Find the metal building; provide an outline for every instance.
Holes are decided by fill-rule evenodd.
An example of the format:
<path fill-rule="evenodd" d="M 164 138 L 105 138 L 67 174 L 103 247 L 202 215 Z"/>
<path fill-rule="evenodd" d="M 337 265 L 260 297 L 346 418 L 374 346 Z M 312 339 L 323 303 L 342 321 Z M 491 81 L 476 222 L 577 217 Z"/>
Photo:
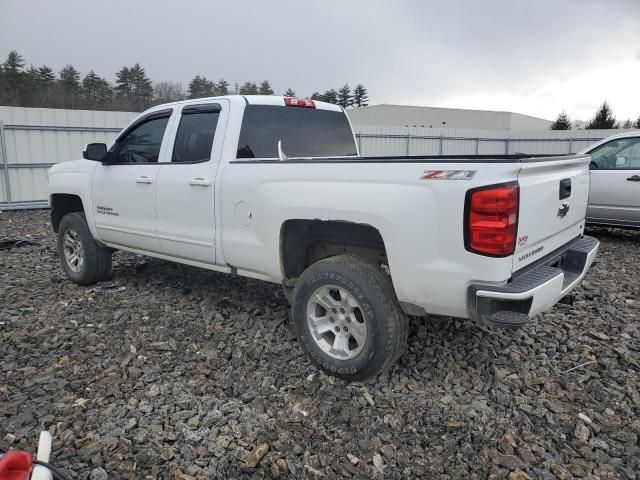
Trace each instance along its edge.
<path fill-rule="evenodd" d="M 351 123 L 357 125 L 367 125 L 430 128 L 480 129 L 487 130 L 548 130 L 552 122 L 547 120 L 511 112 L 447 108 L 399 105 L 381 104 L 347 110 Z"/>

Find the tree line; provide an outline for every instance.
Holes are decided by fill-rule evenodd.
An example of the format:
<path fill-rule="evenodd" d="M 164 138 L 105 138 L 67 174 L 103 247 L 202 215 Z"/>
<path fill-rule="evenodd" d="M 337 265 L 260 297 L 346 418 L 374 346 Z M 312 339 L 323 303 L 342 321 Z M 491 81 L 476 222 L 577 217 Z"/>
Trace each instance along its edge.
<path fill-rule="evenodd" d="M 115 75 L 115 85 L 92 70 L 83 75 L 69 63 L 56 74 L 47 64 L 37 67 L 31 65 L 27 68 L 25 59 L 16 51 L 12 49 L 4 63 L 0 64 L 0 105 L 13 106 L 97 110 L 141 111 L 151 106 L 181 100 L 233 94 L 250 95 L 254 94 L 275 95 L 274 90 L 269 81 L 236 83 L 232 86 L 224 78 L 214 82 L 201 75 L 195 75 L 185 91 L 181 83 L 168 81 L 152 82 L 141 65 L 137 63 L 132 66 L 123 66 Z M 364 85 L 358 84 L 352 91 L 347 83 L 337 90 L 333 88 L 322 93 L 316 92 L 306 98 L 332 103 L 345 107 L 359 107 L 368 105 L 368 93 Z M 296 97 L 296 92 L 289 87 L 282 95 Z"/>
<path fill-rule="evenodd" d="M 584 127 L 584 129 L 616 129 L 620 128 L 627 129 L 635 128 L 640 129 L 640 115 L 634 123 L 631 119 L 626 119 L 622 124 L 616 120 L 611 108 L 605 100 L 596 112 L 594 116 Z M 549 128 L 552 130 L 571 130 L 574 124 L 566 113 L 563 110 Z"/>

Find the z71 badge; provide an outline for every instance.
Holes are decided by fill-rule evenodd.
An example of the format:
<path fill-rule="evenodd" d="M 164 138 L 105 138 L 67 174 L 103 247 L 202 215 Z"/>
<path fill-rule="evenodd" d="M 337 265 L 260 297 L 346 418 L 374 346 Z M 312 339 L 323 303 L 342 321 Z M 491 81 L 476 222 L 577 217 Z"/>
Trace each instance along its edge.
<path fill-rule="evenodd" d="M 425 170 L 423 175 L 419 178 L 422 180 L 471 180 L 476 174 L 477 170 Z"/>

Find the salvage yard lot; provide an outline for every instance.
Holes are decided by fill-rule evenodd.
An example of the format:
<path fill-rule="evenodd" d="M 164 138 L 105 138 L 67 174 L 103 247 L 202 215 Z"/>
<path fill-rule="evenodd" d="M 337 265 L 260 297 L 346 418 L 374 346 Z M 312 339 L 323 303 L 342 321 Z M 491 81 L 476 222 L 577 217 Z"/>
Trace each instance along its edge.
<path fill-rule="evenodd" d="M 112 478 L 325 478 L 508 478 L 640 478 L 640 232 L 600 229 L 590 231 L 602 241 L 598 262 L 577 290 L 574 306 L 559 305 L 519 331 L 488 334 L 466 321 L 443 318 L 413 319 L 407 350 L 395 367 L 370 382 L 349 384 L 322 374 L 307 361 L 290 330 L 289 307 L 277 286 L 120 252 L 114 256 L 114 279 L 124 291 L 100 294 L 70 283 L 61 268 L 46 210 L 0 213 L 0 239 L 30 235 L 41 243 L 0 252 L 0 445 L 35 450 L 39 430 L 46 427 L 54 436 L 52 463 L 78 478 L 105 478 L 100 467 Z M 246 456 L 260 444 L 268 444 L 269 451 L 255 467 L 249 467 Z"/>

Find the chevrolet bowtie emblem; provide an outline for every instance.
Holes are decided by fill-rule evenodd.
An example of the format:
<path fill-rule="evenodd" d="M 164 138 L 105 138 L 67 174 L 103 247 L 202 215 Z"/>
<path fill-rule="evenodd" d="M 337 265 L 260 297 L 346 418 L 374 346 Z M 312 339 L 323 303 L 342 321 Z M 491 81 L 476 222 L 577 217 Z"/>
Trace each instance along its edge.
<path fill-rule="evenodd" d="M 557 216 L 561 218 L 565 217 L 567 214 L 570 208 L 570 205 L 567 203 L 563 203 L 561 208 L 558 209 L 558 211 Z"/>

